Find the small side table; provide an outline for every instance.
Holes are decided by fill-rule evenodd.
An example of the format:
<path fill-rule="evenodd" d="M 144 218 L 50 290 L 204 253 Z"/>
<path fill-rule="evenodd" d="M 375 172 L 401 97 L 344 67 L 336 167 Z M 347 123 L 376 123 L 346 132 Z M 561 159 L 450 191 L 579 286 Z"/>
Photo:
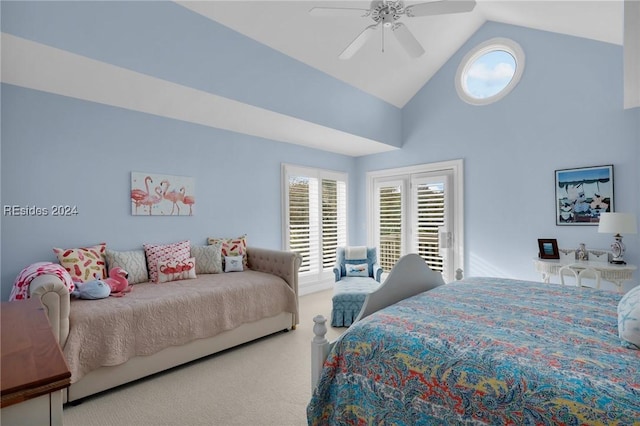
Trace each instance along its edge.
<path fill-rule="evenodd" d="M 19 425 L 62 425 L 63 389 L 69 386 L 71 374 L 57 342 L 39 299 L 34 298 L 22 301 L 2 302 L 0 307 L 1 323 L 1 367 L 0 380 L 1 394 L 0 415 L 2 424 Z"/>
<path fill-rule="evenodd" d="M 592 268 L 600 272 L 602 280 L 608 281 L 616 285 L 619 293 L 621 293 L 624 282 L 633 278 L 633 272 L 637 270 L 637 266 L 632 264 L 620 265 L 602 262 L 590 261 L 575 261 L 551 259 L 546 259 L 534 258 L 533 260 L 537 272 L 541 273 L 542 279 L 545 283 L 549 283 L 551 276 L 558 275 L 558 271 L 561 267 L 569 264 L 578 265 L 582 265 L 586 268 Z"/>

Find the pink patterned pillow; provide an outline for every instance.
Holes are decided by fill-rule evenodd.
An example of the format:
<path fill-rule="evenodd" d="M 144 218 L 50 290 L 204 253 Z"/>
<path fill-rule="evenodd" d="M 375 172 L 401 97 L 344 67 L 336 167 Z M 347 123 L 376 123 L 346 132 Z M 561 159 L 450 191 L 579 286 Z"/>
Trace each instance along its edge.
<path fill-rule="evenodd" d="M 159 283 L 180 280 L 196 278 L 195 258 L 192 257 L 186 260 L 180 260 L 172 259 L 165 261 L 160 261 L 158 264 L 158 277 Z"/>
<path fill-rule="evenodd" d="M 145 251 L 151 282 L 158 283 L 158 264 L 163 261 L 172 260 L 184 261 L 190 258 L 190 240 L 180 242 L 166 245 L 146 244 L 143 245 Z"/>

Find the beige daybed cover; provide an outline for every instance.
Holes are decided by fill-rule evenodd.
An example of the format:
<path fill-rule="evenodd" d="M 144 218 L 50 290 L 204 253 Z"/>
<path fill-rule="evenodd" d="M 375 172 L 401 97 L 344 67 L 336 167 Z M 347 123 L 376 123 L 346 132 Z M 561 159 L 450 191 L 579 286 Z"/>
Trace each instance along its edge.
<path fill-rule="evenodd" d="M 63 350 L 72 375 L 70 382 L 74 383 L 87 373 L 102 366 L 112 366 L 122 364 L 132 357 L 150 355 L 170 346 L 181 345 L 200 338 L 208 338 L 246 323 L 277 315 L 282 312 L 297 313 L 296 295 L 284 280 L 276 276 L 256 271 L 247 270 L 243 272 L 199 275 L 196 279 L 170 282 L 158 284 L 146 283 L 135 285 L 132 292 L 121 298 L 110 297 L 98 300 L 72 300 L 70 312 L 70 334 Z"/>

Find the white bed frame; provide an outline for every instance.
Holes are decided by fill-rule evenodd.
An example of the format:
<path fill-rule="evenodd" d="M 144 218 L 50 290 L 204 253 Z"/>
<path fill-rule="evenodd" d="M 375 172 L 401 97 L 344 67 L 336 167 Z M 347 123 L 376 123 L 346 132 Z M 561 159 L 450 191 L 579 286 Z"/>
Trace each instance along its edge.
<path fill-rule="evenodd" d="M 409 254 L 400 258 L 382 285 L 375 291 L 367 295 L 362 308 L 354 323 L 377 311 L 397 302 L 439 286 L 445 284 L 441 274 L 430 269 L 422 258 L 416 254 Z M 330 342 L 325 337 L 327 330 L 326 323 L 327 319 L 323 315 L 318 315 L 313 318 L 314 324 L 313 331 L 315 335 L 311 343 L 312 365 L 312 390 L 316 388 L 325 360 L 336 341 Z M 457 278 L 462 275 L 458 272 Z"/>

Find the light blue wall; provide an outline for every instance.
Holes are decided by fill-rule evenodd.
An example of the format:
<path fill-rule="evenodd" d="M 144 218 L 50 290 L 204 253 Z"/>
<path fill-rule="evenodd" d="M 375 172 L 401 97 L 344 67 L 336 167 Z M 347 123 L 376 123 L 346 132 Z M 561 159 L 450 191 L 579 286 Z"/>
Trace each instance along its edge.
<path fill-rule="evenodd" d="M 78 215 L 73 217 L 20 217 L 2 216 L 2 300 L 7 300 L 15 277 L 24 266 L 37 261 L 55 261 L 52 247 L 70 248 L 106 242 L 108 247 L 118 250 L 140 249 L 145 242 L 166 243 L 187 239 L 196 244 L 205 244 L 208 236 L 234 237 L 247 233 L 249 245 L 281 249 L 281 162 L 352 172 L 353 158 L 121 109 L 2 84 L 2 205 L 36 206 L 77 205 Z M 195 178 L 197 202 L 193 217 L 152 217 L 132 216 L 129 196 L 131 171 L 191 176 Z M 355 203 L 351 203 L 350 211 L 355 213 Z"/>
<path fill-rule="evenodd" d="M 537 256 L 537 238 L 556 238 L 561 247 L 574 248 L 581 242 L 592 248 L 608 248 L 613 236 L 597 233 L 597 227 L 556 226 L 554 218 L 554 171 L 558 169 L 613 164 L 615 177 L 615 207 L 617 211 L 639 211 L 638 109 L 624 111 L 622 88 L 622 50 L 619 46 L 495 23 L 486 23 L 403 109 L 403 149 L 394 152 L 363 157 L 357 160 L 359 216 L 364 214 L 365 175 L 366 171 L 463 158 L 465 171 L 465 269 L 467 275 L 493 275 L 531 279 L 540 279 L 533 269 L 532 258 Z M 455 91 L 454 77 L 462 57 L 474 46 L 492 37 L 510 37 L 521 45 L 526 55 L 526 67 L 519 85 L 503 100 L 487 106 L 471 106 L 461 100 Z M 640 253 L 638 235 L 624 237 L 628 250 L 626 258 L 637 265 Z M 366 241 L 364 226 L 358 228 L 358 240 Z"/>
<path fill-rule="evenodd" d="M 180 84 L 313 122 L 395 146 L 401 145 L 401 110 L 396 107 L 257 42 L 175 3 L 168 1 L 104 1 L 41 1 L 13 2 L 1 1 L 2 31 L 21 37 Z"/>

